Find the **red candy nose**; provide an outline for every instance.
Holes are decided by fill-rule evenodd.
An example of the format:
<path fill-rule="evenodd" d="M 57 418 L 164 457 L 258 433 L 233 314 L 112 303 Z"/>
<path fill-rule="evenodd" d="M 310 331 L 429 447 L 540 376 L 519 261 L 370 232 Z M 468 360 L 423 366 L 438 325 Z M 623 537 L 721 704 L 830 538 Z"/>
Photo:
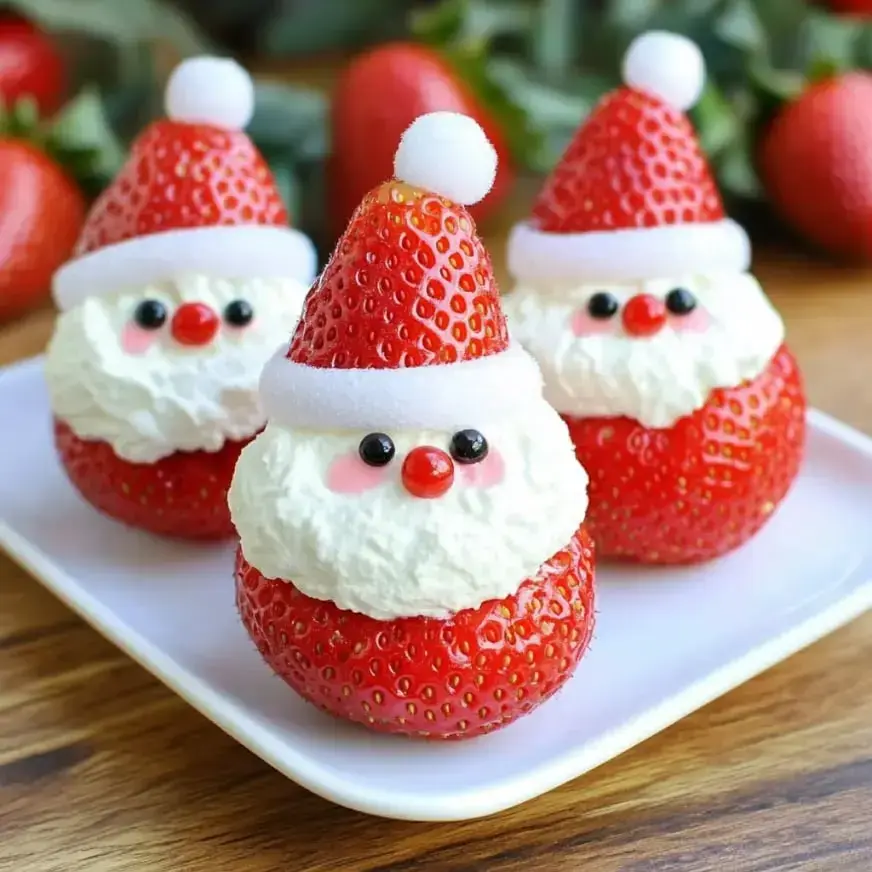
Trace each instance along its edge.
<path fill-rule="evenodd" d="M 657 333 L 666 324 L 667 314 L 666 307 L 662 300 L 647 294 L 638 294 L 629 299 L 624 306 L 622 313 L 623 326 L 626 332 L 633 337 L 648 337 Z"/>
<path fill-rule="evenodd" d="M 182 345 L 195 346 L 204 345 L 210 342 L 217 332 L 220 324 L 218 316 L 210 307 L 202 303 L 194 302 L 181 304 L 176 311 L 171 322 L 171 333 L 174 339 Z"/>
<path fill-rule="evenodd" d="M 415 497 L 428 499 L 437 498 L 443 495 L 451 488 L 454 478 L 454 464 L 450 456 L 439 448 L 427 446 L 413 448 L 404 460 L 401 473 L 403 484 L 408 492 Z"/>

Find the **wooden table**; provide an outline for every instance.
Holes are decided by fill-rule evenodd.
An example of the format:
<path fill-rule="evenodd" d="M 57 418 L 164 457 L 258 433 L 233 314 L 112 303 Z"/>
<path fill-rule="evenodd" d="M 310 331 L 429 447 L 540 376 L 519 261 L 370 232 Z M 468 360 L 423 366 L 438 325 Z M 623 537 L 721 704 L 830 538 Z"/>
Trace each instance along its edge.
<path fill-rule="evenodd" d="M 85 625 L 15 565 L 0 556 L 0 868 L 25 872 L 178 872 L 268 872 L 460 870 L 590 870 L 594 872 L 750 872 L 754 870 L 871 870 L 872 856 L 872 614 L 861 619 L 598 770 L 517 809 L 481 821 L 438 825 L 385 821 L 344 810 L 307 793 L 244 750 Z M 768 254 L 756 268 L 787 320 L 791 343 L 805 369 L 812 403 L 872 433 L 871 335 L 872 273 Z M 45 311 L 0 331 L 0 364 L 40 351 L 49 335 L 53 315 Z M 491 236 L 496 263 L 502 260 L 502 242 L 511 212 Z M 523 194 L 512 211 L 523 213 Z"/>

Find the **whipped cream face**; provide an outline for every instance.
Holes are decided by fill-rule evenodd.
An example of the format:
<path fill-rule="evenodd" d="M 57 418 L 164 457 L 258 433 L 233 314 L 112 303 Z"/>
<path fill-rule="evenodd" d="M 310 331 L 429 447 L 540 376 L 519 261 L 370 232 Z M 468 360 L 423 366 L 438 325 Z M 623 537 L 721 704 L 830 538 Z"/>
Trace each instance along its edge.
<path fill-rule="evenodd" d="M 576 460 L 566 426 L 541 397 L 521 404 L 513 421 L 481 429 L 490 447 L 486 458 L 478 464 L 455 464 L 454 484 L 441 498 L 417 499 L 403 487 L 401 469 L 405 456 L 418 445 L 449 450 L 451 432 L 389 432 L 397 450 L 391 462 L 381 469 L 365 466 L 357 449 L 366 432 L 289 430 L 272 423 L 241 453 L 229 495 L 230 508 L 246 559 L 266 577 L 290 580 L 305 594 L 381 620 L 412 616 L 446 617 L 465 608 L 475 608 L 488 599 L 507 597 L 573 538 L 586 513 L 587 474 Z"/>
<path fill-rule="evenodd" d="M 559 412 L 577 417 L 628 416 L 652 428 L 665 428 L 702 407 L 715 388 L 734 387 L 762 373 L 784 340 L 784 324 L 754 277 L 747 273 L 720 273 L 659 279 L 621 285 L 590 283 L 582 285 L 521 283 L 503 301 L 512 335 L 536 358 L 545 380 L 545 397 Z M 684 315 L 667 312 L 666 325 L 650 336 L 630 335 L 622 320 L 627 302 L 637 295 L 650 295 L 664 302 L 675 288 L 691 294 L 696 306 Z M 617 304 L 615 314 L 604 318 L 592 317 L 588 307 L 595 294 L 610 294 Z"/>
<path fill-rule="evenodd" d="M 46 373 L 53 412 L 81 438 L 107 441 L 119 457 L 132 462 L 151 463 L 178 451 L 218 451 L 226 441 L 252 437 L 265 423 L 258 396 L 258 380 L 266 360 L 294 329 L 307 289 L 293 279 L 231 280 L 201 275 L 187 275 L 138 289 L 123 290 L 114 295 L 89 298 L 59 316 L 47 352 Z M 184 344 L 174 339 L 173 316 L 185 302 L 205 304 L 221 319 L 215 336 L 201 344 Z M 134 316 L 143 301 L 154 301 L 162 305 L 166 321 L 159 327 L 144 330 Z M 239 301 L 249 306 L 254 315 L 248 324 L 234 324 L 227 314 L 229 305 Z"/>

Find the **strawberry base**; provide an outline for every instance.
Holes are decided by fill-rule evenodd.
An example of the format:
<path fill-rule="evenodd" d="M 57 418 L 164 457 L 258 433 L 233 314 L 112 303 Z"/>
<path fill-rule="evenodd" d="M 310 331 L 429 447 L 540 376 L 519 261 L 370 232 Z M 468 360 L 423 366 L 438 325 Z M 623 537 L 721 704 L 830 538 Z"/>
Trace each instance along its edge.
<path fill-rule="evenodd" d="M 536 709 L 566 682 L 587 648 L 594 626 L 594 549 L 587 533 L 582 527 L 567 546 L 541 567 L 535 578 L 524 581 L 515 595 L 460 612 L 446 620 L 418 617 L 381 621 L 306 596 L 289 581 L 266 579 L 237 552 L 236 573 L 237 604 L 244 625 L 267 663 L 301 696 L 324 711 L 381 732 L 433 739 L 462 739 L 493 731 Z"/>
<path fill-rule="evenodd" d="M 714 390 L 705 406 L 666 429 L 652 430 L 629 418 L 576 418 L 564 416 L 579 459 L 590 475 L 587 526 L 596 543 L 598 556 L 655 564 L 699 563 L 722 555 L 745 543 L 767 522 L 798 474 L 804 448 L 806 403 L 800 374 L 792 354 L 782 345 L 763 374 L 735 388 Z"/>
<path fill-rule="evenodd" d="M 249 440 L 227 443 L 217 452 L 177 452 L 151 464 L 133 463 L 120 458 L 107 442 L 81 439 L 63 422 L 56 419 L 54 423 L 54 440 L 61 462 L 71 482 L 82 496 L 100 512 L 130 526 L 167 537 L 206 540 L 224 539 L 235 535 L 226 499 L 238 456 Z"/>

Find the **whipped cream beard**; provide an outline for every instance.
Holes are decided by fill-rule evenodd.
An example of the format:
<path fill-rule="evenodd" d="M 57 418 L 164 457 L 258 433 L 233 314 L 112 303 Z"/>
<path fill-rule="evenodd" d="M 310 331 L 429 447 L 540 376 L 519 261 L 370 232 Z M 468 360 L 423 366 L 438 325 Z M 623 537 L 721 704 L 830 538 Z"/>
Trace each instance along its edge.
<path fill-rule="evenodd" d="M 307 288 L 290 278 L 232 280 L 203 275 L 187 275 L 106 296 L 91 296 L 59 316 L 47 352 L 46 373 L 53 412 L 81 438 L 108 442 L 119 457 L 132 462 L 151 463 L 178 451 L 218 451 L 227 440 L 247 439 L 265 425 L 257 390 L 261 370 L 271 354 L 294 330 Z"/>
<path fill-rule="evenodd" d="M 584 519 L 587 506 L 587 475 L 576 459 L 566 425 L 541 397 L 521 406 L 512 421 L 480 429 L 488 444 L 487 456 L 477 464 L 454 463 L 454 483 L 446 493 L 436 499 L 415 498 L 405 489 L 401 472 L 404 458 L 417 446 L 432 446 L 448 452 L 453 433 L 429 431 L 388 433 L 396 449 L 392 461 L 383 467 L 369 467 L 360 459 L 360 446 L 366 432 L 292 430 L 272 423 L 241 453 L 228 498 L 244 557 L 265 576 L 290 581 L 305 594 L 378 619 L 418 616 L 444 618 L 464 608 L 476 608 L 487 600 L 508 596 L 571 540 Z"/>
<path fill-rule="evenodd" d="M 587 283 L 581 285 L 520 283 L 503 301 L 511 333 L 536 359 L 543 374 L 546 398 L 559 412 L 576 417 L 630 417 L 651 428 L 665 428 L 702 407 L 715 388 L 733 387 L 761 375 L 784 340 L 784 324 L 755 278 L 748 273 L 733 272 L 679 277 L 621 284 Z M 665 321 L 648 335 L 633 333 L 627 303 L 641 295 L 653 297 Z"/>

